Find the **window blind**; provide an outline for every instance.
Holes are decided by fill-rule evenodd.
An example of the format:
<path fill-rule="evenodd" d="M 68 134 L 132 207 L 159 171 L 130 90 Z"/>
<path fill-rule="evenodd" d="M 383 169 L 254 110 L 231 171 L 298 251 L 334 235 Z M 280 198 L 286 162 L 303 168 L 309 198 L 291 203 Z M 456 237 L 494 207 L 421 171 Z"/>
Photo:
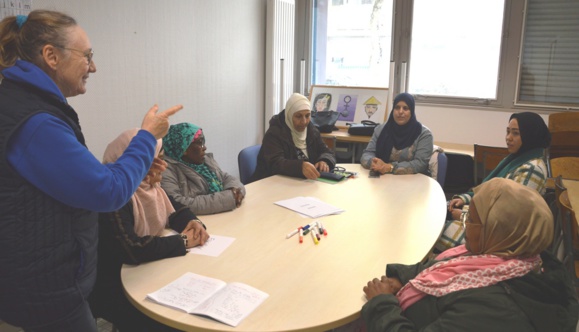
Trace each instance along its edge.
<path fill-rule="evenodd" d="M 575 107 L 579 105 L 579 0 L 528 0 L 523 43 L 519 95 L 518 101 L 529 104 L 552 106 L 554 105 Z"/>

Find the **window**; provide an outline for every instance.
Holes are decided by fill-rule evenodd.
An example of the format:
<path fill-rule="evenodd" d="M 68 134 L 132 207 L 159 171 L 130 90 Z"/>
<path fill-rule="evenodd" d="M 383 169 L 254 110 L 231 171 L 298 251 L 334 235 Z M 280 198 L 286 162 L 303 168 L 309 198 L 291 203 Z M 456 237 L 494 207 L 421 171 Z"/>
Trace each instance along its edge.
<path fill-rule="evenodd" d="M 406 91 L 415 94 L 418 103 L 471 106 L 507 109 L 536 107 L 559 108 L 579 108 L 579 21 L 579 0 L 371 0 L 344 0 L 334 7 L 334 0 L 313 0 L 311 67 L 312 84 L 388 87 L 395 93 Z"/>
<path fill-rule="evenodd" d="M 522 104 L 547 105 L 551 104 L 575 106 L 579 105 L 579 35 L 579 1 L 549 1 L 529 0 L 527 6 L 527 12 L 525 24 L 520 80 L 520 88 L 518 92 L 518 102 Z"/>
<path fill-rule="evenodd" d="M 314 36 L 312 79 L 313 84 L 329 85 L 380 87 L 388 87 L 389 81 L 390 54 L 392 19 L 392 0 L 363 1 L 314 1 L 314 8 L 313 32 Z"/>
<path fill-rule="evenodd" d="M 496 99 L 498 78 L 504 2 L 500 0 L 467 1 L 461 0 L 414 0 L 414 6 L 408 80 L 408 92 L 414 94 L 453 97 L 465 97 L 485 99 Z"/>

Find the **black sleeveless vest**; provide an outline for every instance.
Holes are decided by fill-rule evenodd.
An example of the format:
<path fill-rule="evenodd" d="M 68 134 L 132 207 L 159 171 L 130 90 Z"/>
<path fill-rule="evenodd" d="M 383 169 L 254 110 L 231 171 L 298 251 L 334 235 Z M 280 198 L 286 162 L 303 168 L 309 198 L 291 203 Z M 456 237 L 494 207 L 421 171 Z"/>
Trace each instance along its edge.
<path fill-rule="evenodd" d="M 96 274 L 96 250 L 98 235 L 97 213 L 68 206 L 52 198 L 32 185 L 18 174 L 7 161 L 7 146 L 17 129 L 32 116 L 39 113 L 47 113 L 61 119 L 73 129 L 80 144 L 85 144 L 76 113 L 72 108 L 55 97 L 33 87 L 4 79 L 0 87 L 0 319 L 17 326 L 34 326 L 63 318 L 84 301 L 84 297 L 93 285 Z M 39 159 L 38 163 L 48 162 Z"/>

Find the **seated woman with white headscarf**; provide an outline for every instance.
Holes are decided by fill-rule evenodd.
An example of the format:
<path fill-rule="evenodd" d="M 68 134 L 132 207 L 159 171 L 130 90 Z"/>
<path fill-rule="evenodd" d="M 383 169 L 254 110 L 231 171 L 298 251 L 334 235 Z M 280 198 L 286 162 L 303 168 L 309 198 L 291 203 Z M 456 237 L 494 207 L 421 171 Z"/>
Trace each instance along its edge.
<path fill-rule="evenodd" d="M 311 113 L 311 105 L 309 100 L 301 94 L 295 93 L 288 99 L 284 110 L 270 119 L 269 127 L 263 139 L 262 146 L 259 152 L 256 170 L 251 178 L 251 182 L 277 174 L 310 179 L 316 179 L 320 176 L 320 172 L 327 172 L 332 171 L 336 163 L 335 156 L 323 141 L 318 130 L 310 121 Z"/>
<path fill-rule="evenodd" d="M 176 202 L 172 202 L 160 186 L 161 174 L 167 166 L 160 155 L 163 140 L 159 139 L 157 143 L 153 165 L 128 203 L 118 211 L 99 214 L 99 231 L 97 279 L 94 289 L 89 298 L 89 303 L 94 316 L 103 318 L 112 323 L 122 331 L 174 331 L 174 330 L 150 318 L 138 310 L 129 302 L 124 294 L 120 273 L 123 264 L 136 265 L 165 258 L 185 255 L 188 249 L 205 243 L 209 237 L 202 222 L 187 208 Z M 114 163 L 122 154 L 138 130 L 127 130 L 107 146 L 102 163 Z M 181 234 L 166 236 L 162 236 L 165 228 L 170 228 Z"/>
<path fill-rule="evenodd" d="M 575 331 L 579 308 L 572 283 L 562 264 L 545 250 L 553 240 L 553 216 L 544 199 L 534 190 L 505 178 L 494 178 L 475 188 L 468 215 L 464 222 L 466 233 L 466 244 L 445 251 L 432 261 L 413 265 L 387 264 L 386 275 L 368 282 L 363 289 L 368 300 L 362 309 L 362 317 L 369 331 Z"/>

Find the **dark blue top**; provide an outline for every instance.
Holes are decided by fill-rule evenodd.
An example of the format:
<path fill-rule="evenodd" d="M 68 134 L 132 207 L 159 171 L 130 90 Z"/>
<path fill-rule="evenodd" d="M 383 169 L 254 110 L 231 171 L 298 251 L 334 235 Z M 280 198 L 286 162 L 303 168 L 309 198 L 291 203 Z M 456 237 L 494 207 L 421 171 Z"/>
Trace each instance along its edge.
<path fill-rule="evenodd" d="M 45 113 L 40 113 L 27 120 L 15 133 L 8 145 L 8 162 L 24 178 L 48 195 L 70 206 L 100 212 L 108 212 L 120 209 L 126 204 L 147 173 L 152 162 L 157 141 L 152 134 L 141 129 L 121 157 L 114 163 L 104 165 L 84 146 L 80 143 L 69 125 L 56 117 Z M 60 100 L 67 103 L 57 86 L 42 70 L 29 62 L 18 60 L 15 66 L 3 70 L 2 74 L 7 79 L 32 85 L 54 95 Z"/>

